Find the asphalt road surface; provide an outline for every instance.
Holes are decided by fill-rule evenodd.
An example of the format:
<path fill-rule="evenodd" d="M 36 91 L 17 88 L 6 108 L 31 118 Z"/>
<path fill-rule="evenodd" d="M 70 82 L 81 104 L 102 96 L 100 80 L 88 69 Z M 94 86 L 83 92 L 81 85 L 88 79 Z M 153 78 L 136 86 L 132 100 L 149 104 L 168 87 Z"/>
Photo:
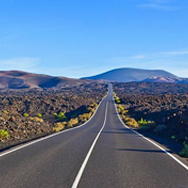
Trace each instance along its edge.
<path fill-rule="evenodd" d="M 108 96 L 102 101 L 98 109 L 92 119 L 83 126 L 76 128 L 37 142 L 22 148 L 18 148 L 14 151 L 6 151 L 0 154 L 0 188 L 87 188 L 188 188 L 188 170 L 164 152 L 154 145 L 138 135 L 123 126 L 116 112 L 112 94 L 112 89 L 110 86 Z"/>

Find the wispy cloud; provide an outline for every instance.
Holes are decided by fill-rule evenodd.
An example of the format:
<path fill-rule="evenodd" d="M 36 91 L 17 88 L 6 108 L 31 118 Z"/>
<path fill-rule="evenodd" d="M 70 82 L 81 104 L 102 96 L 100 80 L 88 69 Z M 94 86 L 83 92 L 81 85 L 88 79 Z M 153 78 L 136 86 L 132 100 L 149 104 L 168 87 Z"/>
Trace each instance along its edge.
<path fill-rule="evenodd" d="M 20 57 L 18 58 L 12 58 L 4 59 L 0 59 L 0 64 L 1 70 L 15 70 L 30 71 L 30 72 L 34 71 L 34 72 L 38 70 L 38 66 L 40 62 L 40 59 L 36 58 L 24 57 Z"/>
<path fill-rule="evenodd" d="M 146 58 L 146 55 L 141 54 L 139 55 L 138 55 L 130 57 L 132 59 L 142 59 Z"/>
<path fill-rule="evenodd" d="M 161 54 L 166 55 L 188 55 L 188 50 L 184 50 L 182 51 L 176 51 L 164 52 Z"/>
<path fill-rule="evenodd" d="M 175 1 L 171 0 L 144 0 L 146 1 L 138 6 L 142 8 L 147 8 L 160 10 L 169 11 L 177 10 L 180 8 L 176 6 L 172 3 Z"/>
<path fill-rule="evenodd" d="M 188 55 L 188 50 L 186 49 L 182 50 L 170 51 L 159 52 L 153 53 L 149 53 L 141 54 L 129 57 L 132 59 L 139 59 L 137 60 L 142 59 L 147 59 L 160 57 L 161 59 L 161 57 L 165 58 L 163 57 L 176 56 L 183 56 L 181 57 L 186 56 Z"/>

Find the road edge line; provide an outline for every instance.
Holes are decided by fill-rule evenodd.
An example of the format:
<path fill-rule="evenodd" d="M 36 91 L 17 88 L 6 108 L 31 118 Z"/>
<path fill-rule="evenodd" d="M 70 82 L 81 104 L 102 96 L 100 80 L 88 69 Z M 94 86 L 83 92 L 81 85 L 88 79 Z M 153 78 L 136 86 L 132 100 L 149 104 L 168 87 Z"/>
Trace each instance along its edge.
<path fill-rule="evenodd" d="M 39 138 L 33 141 L 29 141 L 28 143 L 22 144 L 20 142 L 21 146 L 17 146 L 16 148 L 16 146 L 13 148 L 9 150 L 10 149 L 3 151 L 4 152 L 0 153 L 0 157 L 2 157 L 9 154 L 24 148 L 28 146 L 32 145 L 38 142 L 43 141 L 50 138 L 54 137 L 67 132 L 72 131 L 81 127 L 82 127 L 91 121 L 95 115 L 99 108 L 102 103 L 107 96 L 105 96 L 100 102 L 97 108 L 89 120 L 82 124 L 72 128 L 68 129 L 66 129 L 57 133 L 54 133 L 47 136 L 45 136 L 41 138 Z"/>
<path fill-rule="evenodd" d="M 105 126 L 106 122 L 107 116 L 108 103 L 107 101 L 105 113 L 105 117 L 103 125 L 99 132 L 95 138 L 95 139 L 92 144 L 85 158 L 83 164 L 82 162 L 81 168 L 80 168 L 76 177 L 71 188 L 77 188 L 80 181 L 83 173 L 90 157 L 93 150 L 103 130 Z"/>
<path fill-rule="evenodd" d="M 117 111 L 117 105 L 115 104 L 114 97 L 113 98 L 114 104 L 116 111 L 116 112 L 121 123 L 124 127 L 130 130 L 134 133 L 146 140 L 154 145 L 165 153 L 170 157 L 173 159 L 183 167 L 187 170 L 188 170 L 188 166 L 181 161 L 173 155 L 170 153 L 165 149 L 150 139 L 139 133 L 126 125 L 125 125 Z"/>

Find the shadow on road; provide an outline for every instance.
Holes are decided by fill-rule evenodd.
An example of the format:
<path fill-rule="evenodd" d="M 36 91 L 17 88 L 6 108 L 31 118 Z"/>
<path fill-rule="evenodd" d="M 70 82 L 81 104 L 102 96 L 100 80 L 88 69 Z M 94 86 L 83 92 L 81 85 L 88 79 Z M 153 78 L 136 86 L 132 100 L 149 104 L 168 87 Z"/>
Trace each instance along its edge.
<path fill-rule="evenodd" d="M 132 132 L 125 131 L 121 131 L 115 130 L 117 131 L 104 131 L 101 133 L 108 134 L 126 134 L 124 135 L 128 134 L 138 137 L 140 137 Z"/>
<path fill-rule="evenodd" d="M 137 152 L 150 153 L 165 153 L 163 151 L 159 150 L 151 150 L 137 149 L 116 149 L 119 151 L 124 151 Z M 172 153 L 170 151 L 167 152 Z"/>

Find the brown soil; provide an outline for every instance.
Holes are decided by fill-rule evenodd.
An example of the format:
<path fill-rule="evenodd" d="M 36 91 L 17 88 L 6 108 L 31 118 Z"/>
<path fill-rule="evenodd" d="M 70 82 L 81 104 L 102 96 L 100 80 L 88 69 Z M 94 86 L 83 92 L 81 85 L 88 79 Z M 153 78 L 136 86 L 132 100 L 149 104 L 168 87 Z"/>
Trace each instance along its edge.
<path fill-rule="evenodd" d="M 29 73 L 28 72 L 16 71 L 0 71 L 0 90 L 1 92 L 5 91 L 16 90 L 28 90 L 34 89 L 40 91 L 48 89 L 59 89 L 71 86 L 77 86 L 83 84 L 89 84 L 95 82 L 91 80 L 85 80 L 68 78 L 64 77 L 55 77 L 46 75 Z"/>

